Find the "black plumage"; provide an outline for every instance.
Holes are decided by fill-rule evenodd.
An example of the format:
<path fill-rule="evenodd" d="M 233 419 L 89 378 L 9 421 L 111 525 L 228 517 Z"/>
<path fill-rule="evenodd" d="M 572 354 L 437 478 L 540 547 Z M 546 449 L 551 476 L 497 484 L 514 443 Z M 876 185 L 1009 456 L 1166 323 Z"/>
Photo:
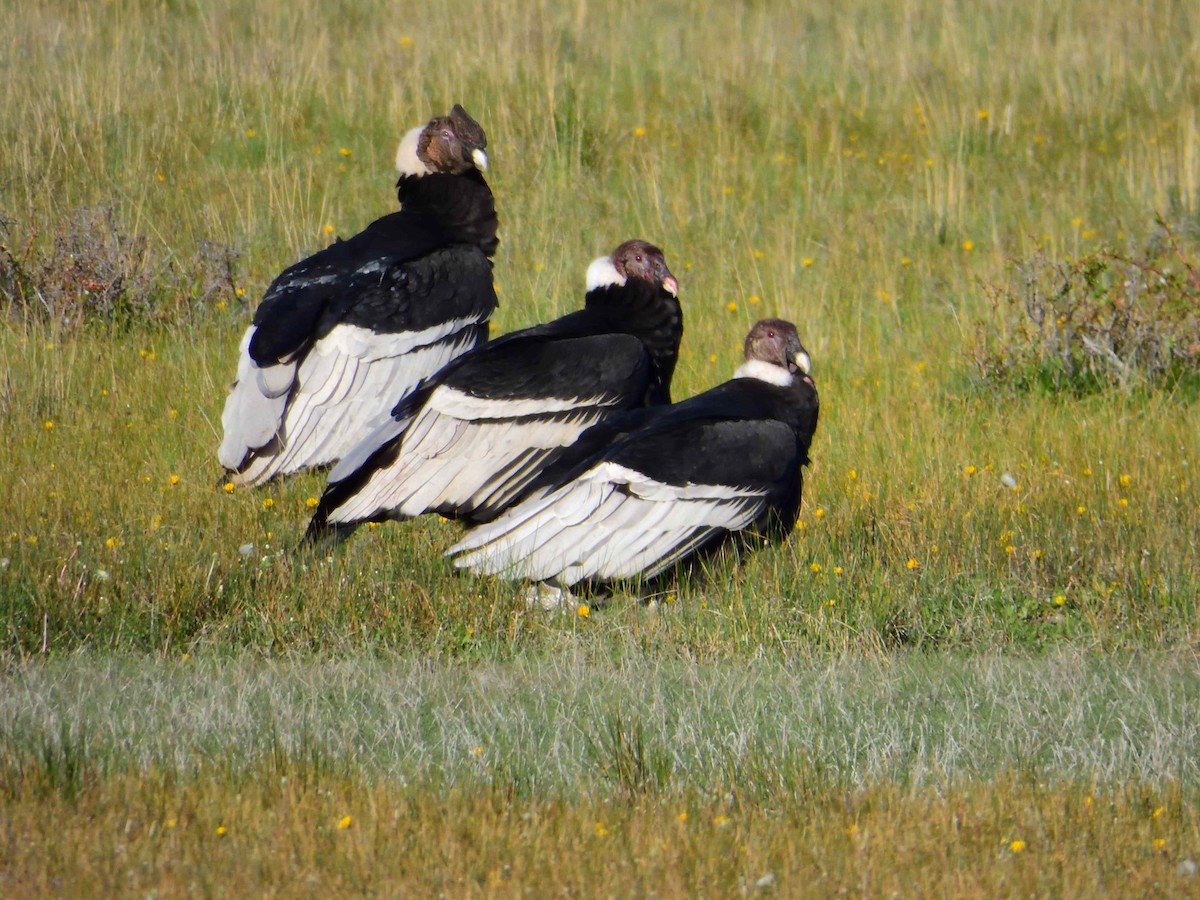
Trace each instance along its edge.
<path fill-rule="evenodd" d="M 480 573 L 549 582 L 560 590 L 585 580 L 650 579 L 692 554 L 713 549 L 732 537 L 780 539 L 792 531 L 801 505 L 802 473 L 818 421 L 819 401 L 814 382 L 808 375 L 809 361 L 793 325 L 775 318 L 757 322 L 746 339 L 746 361 L 732 380 L 672 406 L 646 410 L 622 428 L 609 424 L 607 432 L 624 431 L 616 439 L 574 466 L 547 471 L 529 491 L 527 498 L 491 522 L 472 529 L 448 552 L 457 556 L 454 565 Z"/>
<path fill-rule="evenodd" d="M 310 541 L 335 534 L 344 537 L 360 522 L 410 518 L 428 511 L 471 521 L 486 521 L 520 498 L 529 483 L 587 428 L 640 405 L 670 403 L 670 385 L 682 332 L 682 310 L 676 295 L 679 288 L 659 249 L 642 241 L 629 241 L 591 264 L 584 308 L 556 320 L 506 335 L 456 360 L 393 411 L 393 418 L 347 455 L 334 470 L 307 533 Z"/>
<path fill-rule="evenodd" d="M 238 374 L 223 412 L 224 437 L 218 456 L 235 481 L 255 485 L 277 475 L 333 463 L 386 417 L 395 403 L 447 363 L 486 340 L 489 318 L 496 305 L 491 258 L 497 248 L 497 218 L 492 195 L 479 167 L 486 167 L 486 135 L 459 105 L 452 112 L 408 133 L 397 159 L 403 170 L 397 186 L 401 209 L 375 221 L 353 237 L 339 241 L 286 269 L 270 285 L 242 341 Z"/>

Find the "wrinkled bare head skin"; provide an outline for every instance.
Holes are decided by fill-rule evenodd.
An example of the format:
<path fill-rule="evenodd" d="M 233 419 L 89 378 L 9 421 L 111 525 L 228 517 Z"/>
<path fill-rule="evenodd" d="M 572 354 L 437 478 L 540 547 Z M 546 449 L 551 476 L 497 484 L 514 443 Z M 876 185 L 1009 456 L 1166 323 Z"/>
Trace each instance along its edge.
<path fill-rule="evenodd" d="M 792 323 L 779 319 L 763 319 L 756 323 L 747 336 L 744 347 L 744 354 L 747 362 L 756 361 L 766 362 L 787 370 L 791 374 L 801 373 L 807 374 L 812 366 L 809 355 L 802 345 L 795 327 Z"/>
<path fill-rule="evenodd" d="M 661 285 L 663 289 L 673 296 L 678 296 L 678 282 L 666 265 L 663 253 L 659 248 L 645 241 L 639 240 L 631 240 L 623 243 L 614 250 L 611 256 L 614 268 L 624 277 L 635 277 L 652 284 Z"/>
<path fill-rule="evenodd" d="M 486 149 L 487 141 L 485 130 L 457 103 L 448 115 L 436 117 L 429 122 L 422 131 L 417 146 L 417 157 L 433 172 L 448 174 L 461 174 L 473 168 L 486 171 L 487 163 Z"/>

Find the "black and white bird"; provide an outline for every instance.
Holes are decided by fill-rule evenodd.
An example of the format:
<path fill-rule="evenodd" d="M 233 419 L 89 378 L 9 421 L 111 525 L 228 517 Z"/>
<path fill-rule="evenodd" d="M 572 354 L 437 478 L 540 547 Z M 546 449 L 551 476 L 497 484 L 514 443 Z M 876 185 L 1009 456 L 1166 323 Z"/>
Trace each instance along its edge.
<path fill-rule="evenodd" d="M 305 538 L 310 542 L 329 537 L 345 538 L 361 522 L 411 518 L 429 511 L 468 521 L 488 521 L 521 497 L 527 485 L 587 428 L 638 406 L 670 404 L 670 386 L 683 329 L 677 282 L 658 247 L 633 239 L 591 263 L 587 271 L 585 307 L 548 323 L 505 335 L 454 361 L 393 411 L 393 417 L 349 453 L 333 471 Z"/>
<path fill-rule="evenodd" d="M 272 282 L 241 342 L 238 370 L 222 415 L 224 435 L 217 457 L 236 483 L 255 485 L 279 475 L 333 464 L 388 416 L 394 404 L 453 359 L 487 340 L 488 320 L 497 304 L 491 258 L 497 246 L 497 219 L 492 193 L 482 174 L 487 165 L 485 131 L 457 104 L 451 112 L 407 133 L 397 152 L 399 211 L 380 218 L 349 239 L 339 241 L 286 269 Z"/>
<path fill-rule="evenodd" d="M 811 362 L 791 322 L 766 318 L 755 325 L 745 341 L 745 359 L 732 380 L 665 409 L 647 411 L 642 423 L 550 485 L 537 484 L 526 499 L 489 523 L 476 526 L 448 551 L 458 568 L 545 583 L 562 592 L 581 581 L 649 580 L 690 555 L 718 546 L 731 537 L 781 539 L 793 530 L 801 504 L 802 476 L 817 423 L 819 406 L 816 388 L 808 374 Z"/>

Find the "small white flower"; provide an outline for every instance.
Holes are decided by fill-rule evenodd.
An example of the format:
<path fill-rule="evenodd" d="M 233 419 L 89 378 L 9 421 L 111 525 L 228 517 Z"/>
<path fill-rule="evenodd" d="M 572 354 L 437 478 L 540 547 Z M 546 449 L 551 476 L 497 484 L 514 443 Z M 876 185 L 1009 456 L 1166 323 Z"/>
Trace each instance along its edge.
<path fill-rule="evenodd" d="M 1011 489 L 1016 487 L 1017 482 L 1014 476 L 1007 472 L 1002 474 L 1000 479 L 1002 484 L 1006 487 Z"/>
<path fill-rule="evenodd" d="M 239 554 L 244 557 L 250 557 L 255 551 L 255 545 L 252 543 L 247 543 L 240 546 L 238 550 Z"/>

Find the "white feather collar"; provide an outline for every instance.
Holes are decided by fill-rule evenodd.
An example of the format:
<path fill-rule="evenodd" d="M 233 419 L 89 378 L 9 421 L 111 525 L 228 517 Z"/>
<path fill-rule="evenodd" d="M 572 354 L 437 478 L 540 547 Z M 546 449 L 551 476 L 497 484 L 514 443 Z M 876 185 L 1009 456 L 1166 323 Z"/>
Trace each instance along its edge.
<path fill-rule="evenodd" d="M 397 152 L 395 162 L 397 171 L 403 175 L 414 176 L 430 175 L 431 171 L 418 157 L 417 150 L 419 139 L 424 126 L 418 126 L 408 131 L 400 142 Z"/>
<path fill-rule="evenodd" d="M 792 374 L 785 369 L 775 364 L 761 360 L 750 360 L 741 365 L 734 373 L 734 378 L 754 378 L 781 387 L 786 387 L 791 385 L 794 379 Z"/>
<path fill-rule="evenodd" d="M 596 259 L 589 265 L 586 278 L 586 290 L 589 292 L 597 288 L 611 286 L 624 286 L 626 282 L 626 277 L 620 274 L 616 268 L 611 257 L 605 256 Z"/>

